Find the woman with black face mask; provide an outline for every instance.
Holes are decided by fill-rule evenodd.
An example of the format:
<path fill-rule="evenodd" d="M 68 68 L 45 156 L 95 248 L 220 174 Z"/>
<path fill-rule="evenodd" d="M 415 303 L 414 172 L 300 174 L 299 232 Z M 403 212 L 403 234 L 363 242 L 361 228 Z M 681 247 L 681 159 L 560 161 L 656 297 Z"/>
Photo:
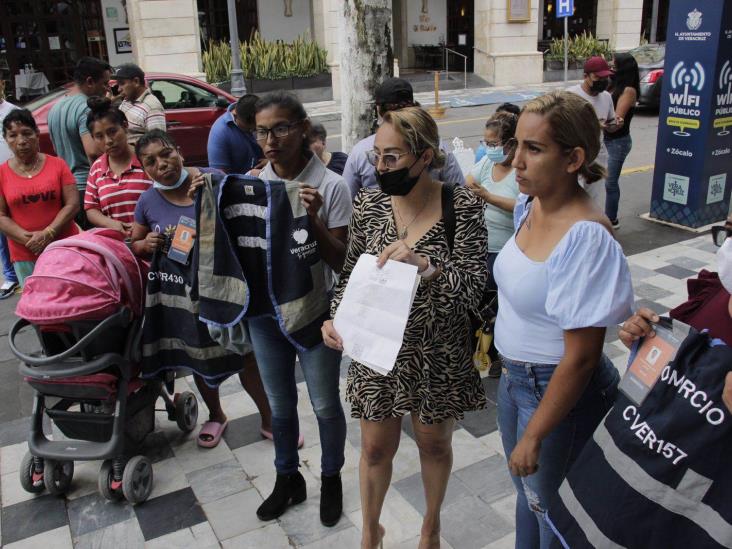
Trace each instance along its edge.
<path fill-rule="evenodd" d="M 360 467 L 360 480 L 363 523 L 361 548 L 379 547 L 386 531 L 379 523 L 380 512 L 391 478 L 392 462 L 400 441 L 402 416 L 410 415 L 419 451 L 426 498 L 426 510 L 421 531 L 420 549 L 439 547 L 440 511 L 452 465 L 451 438 L 455 422 L 463 417 L 464 412 L 484 407 L 486 402 L 477 370 L 473 369 L 469 344 L 469 309 L 478 305 L 486 282 L 487 235 L 481 201 L 470 191 L 460 186 L 443 193 L 443 184 L 430 178 L 430 169 L 442 167 L 445 158 L 439 147 L 439 134 L 434 120 L 422 108 L 410 107 L 386 113 L 368 157 L 375 167 L 379 189 L 362 189 L 356 197 L 350 225 L 346 258 L 330 311 L 335 314 L 352 270 L 361 254 L 375 254 L 381 267 L 390 259 L 415 265 L 421 278 L 406 327 L 403 343 L 394 368 L 388 375 L 382 375 L 357 362 L 350 365 L 347 381 L 347 398 L 350 402 L 352 416 L 360 419 L 362 437 Z M 324 342 L 332 349 L 342 350 L 342 342 L 330 320 L 323 325 Z M 443 205 L 443 198 L 452 200 L 452 209 Z"/>

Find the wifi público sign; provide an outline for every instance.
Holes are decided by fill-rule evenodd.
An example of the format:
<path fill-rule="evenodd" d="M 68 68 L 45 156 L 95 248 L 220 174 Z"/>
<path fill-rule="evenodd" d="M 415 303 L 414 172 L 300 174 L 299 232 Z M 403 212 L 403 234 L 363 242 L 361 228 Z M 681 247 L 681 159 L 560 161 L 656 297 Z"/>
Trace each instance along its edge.
<path fill-rule="evenodd" d="M 669 94 L 670 106 L 668 110 L 669 116 L 666 121 L 667 125 L 679 128 L 673 134 L 686 137 L 692 134 L 685 132 L 685 128 L 698 129 L 700 125 L 701 109 L 701 97 L 699 93 L 703 90 L 705 82 L 705 72 L 703 67 L 698 61 L 689 66 L 683 61 L 679 61 L 673 68 L 670 81 L 672 90 Z"/>
<path fill-rule="evenodd" d="M 731 134 L 727 127 L 732 126 L 732 97 L 732 64 L 728 58 L 723 65 L 719 75 L 718 84 L 718 91 L 716 98 L 715 118 L 713 124 L 714 128 L 719 129 L 717 136 L 725 136 Z"/>
<path fill-rule="evenodd" d="M 651 217 L 689 227 L 698 228 L 724 219 L 728 214 L 732 181 L 732 0 L 670 0 L 663 83 L 655 167 L 650 212 Z"/>

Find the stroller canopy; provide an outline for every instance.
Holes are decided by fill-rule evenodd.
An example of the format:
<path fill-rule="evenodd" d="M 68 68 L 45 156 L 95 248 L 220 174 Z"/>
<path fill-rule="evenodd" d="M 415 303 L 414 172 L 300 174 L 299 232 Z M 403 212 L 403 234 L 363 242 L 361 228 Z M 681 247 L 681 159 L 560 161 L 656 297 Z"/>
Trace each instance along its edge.
<path fill-rule="evenodd" d="M 49 244 L 37 260 L 33 273 L 26 281 L 22 296 L 17 305 L 16 314 L 32 323 L 41 325 L 83 320 L 101 320 L 125 307 L 129 308 L 135 316 L 140 317 L 143 311 L 145 267 L 127 246 L 121 233 L 112 229 L 95 229 Z"/>

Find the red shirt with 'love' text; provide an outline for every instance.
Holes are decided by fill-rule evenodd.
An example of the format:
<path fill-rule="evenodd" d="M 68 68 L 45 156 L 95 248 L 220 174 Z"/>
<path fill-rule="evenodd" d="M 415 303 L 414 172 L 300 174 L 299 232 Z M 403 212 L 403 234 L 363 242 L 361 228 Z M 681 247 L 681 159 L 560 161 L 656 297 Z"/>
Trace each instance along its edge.
<path fill-rule="evenodd" d="M 64 161 L 57 157 L 46 155 L 41 171 L 31 178 L 24 177 L 14 172 L 7 161 L 0 166 L 0 191 L 6 204 L 8 215 L 15 223 L 28 232 L 44 230 L 51 224 L 63 206 L 62 190 L 65 185 L 76 185 L 75 178 Z M 35 261 L 38 257 L 24 246 L 8 238 L 11 261 Z M 78 226 L 71 220 L 57 235 L 56 240 L 79 233 Z"/>

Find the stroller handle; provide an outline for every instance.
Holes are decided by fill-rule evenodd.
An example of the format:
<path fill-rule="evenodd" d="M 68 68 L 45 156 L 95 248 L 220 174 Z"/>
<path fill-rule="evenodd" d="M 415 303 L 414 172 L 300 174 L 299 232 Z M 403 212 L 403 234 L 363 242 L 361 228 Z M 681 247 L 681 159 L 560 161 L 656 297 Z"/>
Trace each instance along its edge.
<path fill-rule="evenodd" d="M 39 380 L 59 379 L 69 377 L 82 376 L 97 373 L 112 366 L 117 366 L 120 370 L 121 374 L 124 379 L 130 379 L 130 369 L 129 365 L 120 355 L 113 353 L 108 353 L 97 357 L 90 362 L 81 362 L 74 364 L 65 363 L 61 368 L 58 363 L 52 365 L 31 367 L 24 363 L 20 364 L 19 369 L 20 375 Z"/>
<path fill-rule="evenodd" d="M 13 325 L 9 333 L 9 345 L 12 352 L 17 358 L 31 366 L 42 366 L 54 364 L 67 359 L 75 355 L 88 346 L 90 342 L 106 329 L 118 326 L 124 326 L 130 322 L 131 314 L 127 308 L 123 308 L 118 312 L 108 317 L 100 323 L 69 349 L 59 354 L 46 357 L 36 357 L 25 354 L 16 347 L 15 342 L 15 338 L 20 330 L 32 323 L 24 319 L 17 320 Z"/>

